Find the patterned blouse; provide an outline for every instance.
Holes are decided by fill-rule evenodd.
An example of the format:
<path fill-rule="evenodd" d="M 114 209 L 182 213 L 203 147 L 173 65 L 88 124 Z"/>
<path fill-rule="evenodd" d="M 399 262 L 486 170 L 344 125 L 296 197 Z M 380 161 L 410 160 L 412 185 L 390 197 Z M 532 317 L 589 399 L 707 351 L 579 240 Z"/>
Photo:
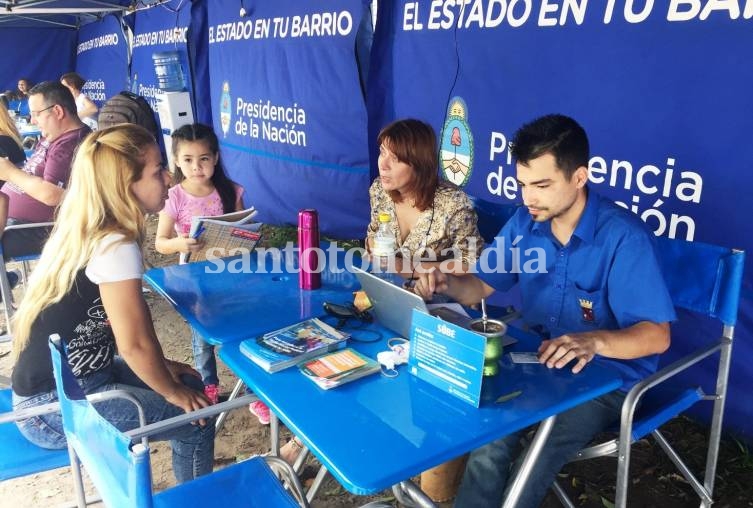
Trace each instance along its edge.
<path fill-rule="evenodd" d="M 464 192 L 450 183 L 440 181 L 434 199 L 433 206 L 421 212 L 415 225 L 401 243 L 399 225 L 395 219 L 396 215 L 394 202 L 383 188 L 378 177 L 370 187 L 371 219 L 367 229 L 367 239 L 373 239 L 378 228 L 378 214 L 385 211 L 393 217 L 392 228 L 403 259 L 419 255 L 425 260 L 432 260 L 431 251 L 435 254 L 437 261 L 454 258 L 473 266 L 485 244 L 478 230 L 476 213 L 470 200 Z"/>

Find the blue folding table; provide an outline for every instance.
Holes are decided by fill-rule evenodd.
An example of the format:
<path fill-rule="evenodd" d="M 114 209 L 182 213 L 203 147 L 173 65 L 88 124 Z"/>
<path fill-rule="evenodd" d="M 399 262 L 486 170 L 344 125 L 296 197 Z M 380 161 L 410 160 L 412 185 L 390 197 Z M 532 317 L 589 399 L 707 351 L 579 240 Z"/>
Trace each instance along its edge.
<path fill-rule="evenodd" d="M 324 275 L 322 289 L 311 291 L 298 290 L 297 275 L 284 270 L 280 273 L 210 273 L 214 267 L 210 261 L 150 270 L 145 277 L 180 313 L 212 343 L 221 344 L 220 357 L 270 408 L 346 489 L 355 494 L 372 494 L 400 483 L 420 497 L 421 493 L 412 489 L 409 479 L 423 471 L 529 425 L 542 422 L 532 445 L 532 453 L 514 482 L 505 506 L 513 505 L 558 413 L 618 388 L 622 382 L 616 372 L 592 363 L 578 375 L 536 364 L 514 365 L 504 354 L 499 374 L 484 387 L 481 408 L 475 408 L 409 374 L 406 367 L 400 367 L 396 379 L 373 375 L 328 391 L 322 390 L 293 368 L 272 374 L 267 373 L 244 356 L 239 349 L 239 341 L 321 313 L 322 301 L 348 301 L 357 284 L 354 275 L 329 266 Z M 387 348 L 386 340 L 394 335 L 376 323 L 364 329 L 351 331 L 356 338 L 370 339 L 379 333 L 382 339 L 372 343 L 350 342 L 352 347 L 372 357 Z M 520 351 L 533 351 L 538 340 L 520 331 L 510 330 L 520 340 L 513 348 Z M 520 390 L 522 395 L 502 403 L 495 403 L 499 396 Z M 338 267 L 345 266 L 342 254 L 335 260 Z"/>

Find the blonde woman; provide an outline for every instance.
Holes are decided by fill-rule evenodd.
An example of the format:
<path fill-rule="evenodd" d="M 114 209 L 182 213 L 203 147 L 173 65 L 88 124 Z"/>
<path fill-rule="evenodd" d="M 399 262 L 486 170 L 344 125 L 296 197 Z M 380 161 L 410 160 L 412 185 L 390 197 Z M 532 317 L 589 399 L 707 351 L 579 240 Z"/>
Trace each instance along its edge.
<path fill-rule="evenodd" d="M 13 350 L 16 360 L 12 378 L 14 408 L 20 409 L 53 401 L 57 398 L 47 343 L 49 334 L 59 333 L 63 339 L 72 370 L 84 391 L 90 393 L 125 388 L 141 401 L 149 423 L 208 406 L 199 374 L 188 365 L 166 359 L 158 342 L 149 311 L 141 291 L 143 265 L 141 249 L 144 236 L 144 213 L 158 213 L 163 208 L 167 194 L 168 175 L 153 136 L 140 126 L 124 124 L 92 133 L 81 143 L 74 159 L 69 189 L 60 206 L 56 224 L 31 277 L 26 294 L 15 317 Z M 178 482 L 184 482 L 211 471 L 213 466 L 214 426 L 201 420 L 200 425 L 187 425 L 159 436 L 172 441 L 174 473 Z M 28 419 L 17 424 L 22 434 L 33 443 L 46 448 L 64 448 L 65 440 L 60 413 Z M 135 407 L 127 401 L 114 400 L 97 404 L 97 411 L 123 431 L 139 426 Z"/>
<path fill-rule="evenodd" d="M 26 159 L 22 144 L 22 141 L 14 121 L 10 116 L 4 103 L 0 100 L 0 157 L 7 157 L 15 166 L 20 166 Z"/>

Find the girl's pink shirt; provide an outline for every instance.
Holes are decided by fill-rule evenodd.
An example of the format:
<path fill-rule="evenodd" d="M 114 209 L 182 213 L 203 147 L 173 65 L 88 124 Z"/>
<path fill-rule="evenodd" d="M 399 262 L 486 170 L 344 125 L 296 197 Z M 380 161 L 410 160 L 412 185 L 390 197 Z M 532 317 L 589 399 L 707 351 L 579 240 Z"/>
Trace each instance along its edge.
<path fill-rule="evenodd" d="M 191 218 L 194 216 L 216 216 L 224 213 L 220 196 L 215 188 L 209 195 L 202 197 L 193 196 L 184 190 L 181 185 L 176 185 L 168 190 L 168 198 L 162 211 L 164 213 L 175 221 L 175 231 L 179 234 L 187 234 L 190 230 Z M 236 201 L 242 196 L 244 189 L 240 186 L 236 185 Z"/>

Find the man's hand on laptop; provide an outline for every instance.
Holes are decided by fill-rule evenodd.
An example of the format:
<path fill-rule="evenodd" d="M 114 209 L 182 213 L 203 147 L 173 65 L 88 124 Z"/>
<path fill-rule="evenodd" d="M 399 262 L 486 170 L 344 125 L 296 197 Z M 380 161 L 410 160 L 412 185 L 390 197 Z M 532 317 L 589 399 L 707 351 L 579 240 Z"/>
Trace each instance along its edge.
<path fill-rule="evenodd" d="M 435 267 L 432 267 L 427 270 L 416 273 L 417 279 L 412 290 L 426 301 L 430 301 L 435 293 L 442 293 L 446 291 L 448 287 L 448 275 L 442 272 Z"/>

